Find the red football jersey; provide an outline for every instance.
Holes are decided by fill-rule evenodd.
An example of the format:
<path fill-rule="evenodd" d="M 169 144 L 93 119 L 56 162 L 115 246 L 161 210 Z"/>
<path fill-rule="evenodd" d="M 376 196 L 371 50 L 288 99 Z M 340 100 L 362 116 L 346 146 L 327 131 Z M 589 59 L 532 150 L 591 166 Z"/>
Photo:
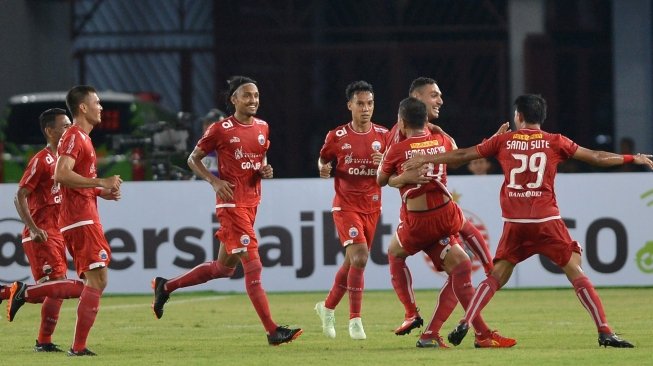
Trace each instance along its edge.
<path fill-rule="evenodd" d="M 451 141 L 442 134 L 434 134 L 425 129 L 423 134 L 406 138 L 390 145 L 383 158 L 381 165 L 382 172 L 389 175 L 395 174 L 400 175 L 403 171 L 402 164 L 413 156 L 424 155 L 433 155 L 452 150 Z M 441 194 L 451 195 L 446 188 L 447 178 L 445 164 L 439 164 L 436 166 L 429 164 L 429 170 L 426 174 L 434 178 L 430 183 L 424 185 L 418 184 L 407 184 L 400 188 L 400 193 L 402 197 L 402 202 L 405 204 L 407 198 L 415 197 L 426 193 L 429 207 L 434 208 L 439 206 L 445 202 Z"/>
<path fill-rule="evenodd" d="M 62 198 L 59 184 L 55 183 L 53 178 L 56 159 L 54 155 L 48 148 L 44 148 L 32 157 L 19 183 L 19 187 L 28 189 L 31 193 L 27 196 L 27 200 L 30 213 L 36 225 L 47 232 L 49 236 L 61 236 L 58 225 L 60 206 Z M 23 241 L 30 238 L 29 229 L 25 226 L 23 233 Z"/>
<path fill-rule="evenodd" d="M 97 195 L 96 188 L 73 188 L 62 186 L 63 198 L 59 221 L 59 225 L 62 231 L 79 226 L 94 223 L 100 223 L 97 207 Z M 59 142 L 57 153 L 60 157 L 65 155 L 71 157 L 75 162 L 72 170 L 81 176 L 88 178 L 94 178 L 97 176 L 96 171 L 96 154 L 90 136 L 78 126 L 74 124 L 65 131 Z"/>
<path fill-rule="evenodd" d="M 260 203 L 261 193 L 261 177 L 259 173 L 260 168 L 265 165 L 266 153 L 270 146 L 269 135 L 269 127 L 266 121 L 256 118 L 251 125 L 242 124 L 233 115 L 218 122 L 211 124 L 196 145 L 207 154 L 212 151 L 216 152 L 218 164 L 218 176 L 222 179 L 234 184 L 234 196 L 232 201 L 224 201 L 216 195 L 216 207 L 255 207 Z"/>
<path fill-rule="evenodd" d="M 554 190 L 554 183 L 558 163 L 571 158 L 578 148 L 577 144 L 563 135 L 550 133 L 536 129 L 521 129 L 516 131 L 494 136 L 477 146 L 478 153 L 485 157 L 495 156 L 501 166 L 504 173 L 504 180 L 500 195 L 500 202 L 504 221 L 517 222 L 540 222 L 560 218 Z"/>
<path fill-rule="evenodd" d="M 328 132 L 323 146 L 320 152 L 320 158 L 326 162 L 336 161 L 334 176 L 335 194 L 331 210 L 353 211 L 363 213 L 372 213 L 381 210 L 381 189 L 376 182 L 376 176 L 377 166 L 373 162 L 371 154 L 376 151 L 382 153 L 386 151 L 388 128 L 372 123 L 369 131 L 362 133 L 354 131 L 351 122 Z"/>

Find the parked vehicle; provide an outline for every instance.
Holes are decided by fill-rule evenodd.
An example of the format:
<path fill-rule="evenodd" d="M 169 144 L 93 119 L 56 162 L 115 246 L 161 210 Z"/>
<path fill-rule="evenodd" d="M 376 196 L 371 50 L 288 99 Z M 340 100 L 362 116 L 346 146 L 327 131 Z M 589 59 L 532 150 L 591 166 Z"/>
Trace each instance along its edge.
<path fill-rule="evenodd" d="M 186 151 L 184 136 L 188 139 L 188 132 L 178 128 L 178 118 L 176 114 L 151 101 L 133 94 L 121 93 L 109 91 L 98 91 L 103 108 L 102 115 L 102 123 L 94 128 L 91 135 L 98 157 L 98 177 L 118 174 L 125 180 L 167 179 L 155 167 L 163 163 L 151 159 L 161 160 L 167 164 L 178 155 L 184 155 Z M 30 158 L 46 144 L 40 129 L 38 118 L 43 111 L 50 108 L 61 108 L 67 110 L 65 103 L 66 92 L 45 92 L 17 95 L 10 98 L 0 118 L 0 182 L 18 182 Z M 162 131 L 173 131 L 177 137 L 175 148 L 167 149 L 154 146 L 154 137 Z"/>

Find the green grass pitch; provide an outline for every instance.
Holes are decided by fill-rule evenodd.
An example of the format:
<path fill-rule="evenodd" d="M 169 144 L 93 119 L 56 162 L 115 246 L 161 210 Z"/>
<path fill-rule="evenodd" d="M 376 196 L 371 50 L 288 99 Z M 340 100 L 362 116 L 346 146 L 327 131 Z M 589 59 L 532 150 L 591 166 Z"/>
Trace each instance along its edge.
<path fill-rule="evenodd" d="M 336 311 L 336 340 L 327 339 L 322 335 L 320 322 L 313 309 L 315 303 L 324 299 L 326 292 L 268 294 L 273 318 L 280 324 L 303 327 L 305 333 L 292 343 L 274 347 L 268 346 L 263 329 L 246 295 L 214 292 L 174 293 L 166 307 L 164 317 L 157 321 L 150 308 L 151 296 L 104 296 L 98 317 L 89 337 L 88 347 L 100 356 L 91 358 L 68 359 L 64 354 L 35 354 L 32 349 L 38 331 L 40 306 L 25 304 L 11 324 L 3 316 L 0 328 L 1 365 L 34 365 L 70 363 L 100 365 L 410 365 L 653 365 L 653 288 L 605 288 L 599 289 L 611 326 L 626 339 L 636 345 L 634 349 L 599 348 L 594 325 L 571 289 L 503 290 L 498 293 L 483 314 L 490 327 L 519 341 L 513 349 L 474 349 L 473 334 L 469 333 L 460 346 L 447 349 L 416 349 L 415 344 L 420 331 L 404 336 L 395 336 L 392 330 L 402 322 L 403 308 L 392 291 L 366 291 L 363 304 L 363 322 L 368 339 L 363 341 L 350 340 L 348 333 L 348 303 L 346 297 Z M 77 300 L 71 299 L 64 302 L 53 341 L 66 349 L 71 345 Z M 421 290 L 415 294 L 426 323 L 432 314 L 437 290 Z M 444 338 L 463 314 L 460 305 L 444 327 Z"/>

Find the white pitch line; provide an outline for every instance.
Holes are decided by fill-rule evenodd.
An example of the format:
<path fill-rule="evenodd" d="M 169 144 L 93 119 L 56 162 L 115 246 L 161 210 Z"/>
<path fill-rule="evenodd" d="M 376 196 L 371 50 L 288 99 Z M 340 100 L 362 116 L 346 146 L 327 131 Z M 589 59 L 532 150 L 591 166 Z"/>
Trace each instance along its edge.
<path fill-rule="evenodd" d="M 222 300 L 228 298 L 228 296 L 213 296 L 209 297 L 202 297 L 190 299 L 178 300 L 173 300 L 166 304 L 166 306 L 178 304 L 184 304 L 192 302 L 205 301 Z M 152 303 L 148 302 L 148 303 L 133 304 L 115 305 L 108 305 L 104 306 L 100 305 L 100 310 L 117 310 L 122 309 L 137 308 L 150 307 Z M 77 308 L 77 302 L 73 302 L 68 306 L 64 306 L 64 308 Z"/>

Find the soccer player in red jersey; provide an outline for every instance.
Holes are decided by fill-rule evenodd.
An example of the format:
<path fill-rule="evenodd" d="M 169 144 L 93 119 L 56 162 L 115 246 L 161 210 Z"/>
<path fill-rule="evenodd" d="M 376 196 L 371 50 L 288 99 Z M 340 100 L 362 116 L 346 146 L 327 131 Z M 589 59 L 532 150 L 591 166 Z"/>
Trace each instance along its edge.
<path fill-rule="evenodd" d="M 188 159 L 188 164 L 195 174 L 208 182 L 216 193 L 216 213 L 221 225 L 216 234 L 221 242 L 217 260 L 204 263 L 179 276 L 169 279 L 157 277 L 153 280 L 154 296 L 152 307 L 157 318 L 162 318 L 163 308 L 171 293 L 180 288 L 201 284 L 213 279 L 231 277 L 239 261 L 242 265 L 245 273 L 245 286 L 248 295 L 267 333 L 268 344 L 275 346 L 292 341 L 302 334 L 302 330 L 277 325 L 271 317 L 267 296 L 261 284 L 262 265 L 258 251 L 258 244 L 254 228 L 254 224 L 258 206 L 261 198 L 261 178 L 273 178 L 273 167 L 267 163 L 266 153 L 270 145 L 268 123 L 255 117 L 259 104 L 259 92 L 255 81 L 247 77 L 235 76 L 229 80 L 228 102 L 235 110 L 234 114 L 211 125 L 200 140 Z M 215 151 L 218 158 L 218 177 L 212 174 L 201 161 L 211 151 Z"/>
<path fill-rule="evenodd" d="M 25 302 L 34 303 L 42 303 L 40 328 L 34 351 L 39 352 L 63 352 L 51 341 L 58 319 L 63 299 L 79 297 L 84 283 L 74 280 L 66 280 L 67 265 L 65 244 L 58 225 L 59 213 L 62 195 L 59 186 L 53 179 L 56 156 L 56 147 L 63 133 L 71 124 L 64 109 L 55 108 L 44 111 L 39 118 L 41 130 L 47 142 L 47 146 L 32 157 L 19 183 L 19 188 L 14 199 L 17 212 L 25 224 L 22 235 L 22 241 L 25 253 L 28 259 L 36 285 L 29 286 L 21 282 L 16 282 L 12 285 L 7 309 L 9 321 L 13 321 L 17 311 Z"/>
<path fill-rule="evenodd" d="M 66 130 L 59 142 L 57 151 L 58 155 L 54 176 L 55 181 L 60 184 L 63 195 L 59 220 L 59 226 L 68 250 L 72 256 L 77 273 L 85 282 L 78 305 L 73 344 L 68 352 L 68 356 L 95 356 L 86 346 L 87 338 L 99 310 L 100 298 L 107 284 L 108 276 L 107 268 L 111 257 L 111 251 L 104 234 L 97 207 L 97 196 L 101 194 L 105 198 L 116 200 L 120 198 L 120 186 L 122 181 L 118 175 L 105 178 L 97 178 L 96 167 L 96 153 L 89 135 L 93 128 L 101 123 L 101 115 L 102 107 L 96 91 L 92 86 L 80 85 L 69 89 L 66 98 L 66 104 L 73 117 L 73 125 Z"/>
<path fill-rule="evenodd" d="M 412 276 L 404 258 L 394 256 L 389 252 L 389 265 L 393 287 L 405 309 L 404 321 L 395 331 L 395 335 L 404 335 L 410 333 L 412 329 L 420 327 L 424 323 L 419 313 L 412 287 Z M 409 90 L 409 95 L 423 102 L 427 106 L 428 121 L 435 121 L 439 116 L 440 109 L 444 103 L 441 90 L 434 79 L 423 77 L 419 77 L 412 81 Z M 448 279 L 440 290 L 434 317 L 423 337 L 439 337 L 438 331 L 454 310 L 458 302 L 451 283 Z M 487 274 L 492 270 L 492 258 L 487 243 L 478 229 L 466 219 L 459 233 L 467 246 L 481 262 Z M 416 171 L 408 171 L 390 178 L 389 185 L 398 188 L 408 183 L 417 184 L 429 182 L 429 178 Z M 453 149 L 457 148 L 454 140 L 438 126 L 428 123 L 429 130 L 442 134 L 451 142 Z M 399 124 L 395 124 L 390 134 L 392 138 L 391 143 L 403 140 L 404 137 L 399 128 Z M 478 340 L 479 344 L 483 344 L 482 340 Z"/>
<path fill-rule="evenodd" d="M 474 293 L 471 283 L 471 262 L 469 257 L 459 244 L 457 235 L 465 221 L 462 211 L 453 200 L 446 187 L 446 166 L 441 164 L 427 166 L 421 170 L 423 175 L 429 178 L 428 182 L 417 184 L 405 184 L 400 187 L 402 202 L 399 227 L 391 240 L 388 252 L 392 258 L 404 258 L 423 250 L 429 257 L 437 270 L 446 272 L 449 276 L 446 286 L 450 283 L 455 297 L 454 304 L 459 300 L 466 309 Z M 402 164 L 412 156 L 423 154 L 430 155 L 443 153 L 453 149 L 451 140 L 443 134 L 433 133 L 425 127 L 427 112 L 426 105 L 417 99 L 410 96 L 401 102 L 399 108 L 399 127 L 406 138 L 391 145 L 384 155 L 376 182 L 383 187 L 389 182 L 391 176 L 403 173 Z M 500 336 L 496 331 L 491 331 L 479 315 L 473 322 L 477 333 L 476 347 L 510 347 L 516 344 L 515 340 Z M 423 333 L 416 346 L 423 348 L 447 347 L 439 335 L 441 325 L 432 321 L 427 331 Z"/>
<path fill-rule="evenodd" d="M 515 266 L 535 254 L 544 255 L 561 267 L 574 288 L 578 298 L 597 326 L 599 346 L 634 347 L 631 343 L 617 336 L 608 324 L 603 306 L 597 292 L 589 279 L 584 273 L 581 266 L 581 249 L 579 243 L 571 238 L 558 209 L 554 189 L 556 166 L 561 162 L 571 158 L 602 167 L 614 166 L 631 163 L 653 167 L 650 154 L 622 155 L 608 152 L 591 150 L 578 145 L 563 135 L 545 132 L 540 128 L 546 117 L 546 102 L 540 95 L 523 95 L 516 98 L 514 120 L 518 131 L 495 135 L 476 146 L 434 156 L 422 156 L 413 158 L 405 164 L 404 169 L 415 169 L 426 163 L 439 164 L 444 163 L 461 164 L 478 158 L 495 156 L 501 165 L 505 178 L 501 189 L 500 198 L 504 228 L 496 254 L 494 270 L 478 287 L 464 318 L 450 334 L 448 340 L 457 346 L 467 333 L 468 325 L 487 304 L 498 290 L 507 283 Z"/>
<path fill-rule="evenodd" d="M 346 87 L 347 106 L 353 116 L 351 121 L 328 132 L 318 160 L 320 178 L 329 178 L 332 170 L 332 162 L 336 162 L 334 177 L 335 194 L 332 209 L 333 218 L 341 244 L 345 249 L 345 258 L 335 277 L 333 285 L 325 301 L 316 304 L 315 309 L 322 322 L 324 336 L 336 338 L 334 309 L 348 291 L 350 312 L 349 321 L 349 333 L 351 338 L 359 340 L 366 339 L 361 319 L 362 300 L 364 287 L 364 271 L 381 210 L 381 189 L 376 183 L 376 171 L 386 147 L 387 129 L 371 121 L 374 109 L 374 93 L 372 85 L 364 81 L 356 81 Z"/>

